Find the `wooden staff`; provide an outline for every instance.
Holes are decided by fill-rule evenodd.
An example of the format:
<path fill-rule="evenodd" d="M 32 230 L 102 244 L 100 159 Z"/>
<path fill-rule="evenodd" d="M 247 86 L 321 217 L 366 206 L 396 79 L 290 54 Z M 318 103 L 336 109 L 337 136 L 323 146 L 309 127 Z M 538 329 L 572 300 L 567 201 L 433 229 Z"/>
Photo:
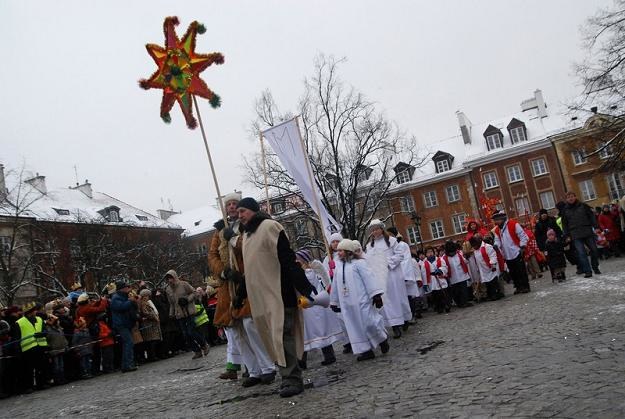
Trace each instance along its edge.
<path fill-rule="evenodd" d="M 300 141 L 301 146 L 304 157 L 307 159 L 306 164 L 308 174 L 310 183 L 312 188 L 315 199 L 315 204 L 317 215 L 318 216 L 322 232 L 322 234 L 324 245 L 329 259 L 330 257 L 330 250 L 329 245 L 326 238 L 326 233 L 324 229 L 324 224 L 321 215 L 320 207 L 319 205 L 320 199 L 317 194 L 317 190 L 310 162 L 308 159 L 308 155 L 301 132 L 299 127 L 298 116 L 296 116 L 295 120 L 299 135 Z"/>
<path fill-rule="evenodd" d="M 266 196 L 266 203 L 267 213 L 271 216 L 271 207 L 269 198 L 268 181 L 267 170 L 266 159 L 266 155 L 265 151 L 262 130 L 259 134 L 260 138 L 261 151 L 261 155 L 263 168 L 264 180 L 264 184 Z"/>
<path fill-rule="evenodd" d="M 228 226 L 227 215 L 222 201 L 222 197 L 218 183 L 212 159 L 203 125 L 201 116 L 200 112 L 195 95 L 192 95 L 194 104 L 196 110 L 201 131 L 211 171 L 218 198 L 219 205 L 222 215 L 225 226 Z"/>

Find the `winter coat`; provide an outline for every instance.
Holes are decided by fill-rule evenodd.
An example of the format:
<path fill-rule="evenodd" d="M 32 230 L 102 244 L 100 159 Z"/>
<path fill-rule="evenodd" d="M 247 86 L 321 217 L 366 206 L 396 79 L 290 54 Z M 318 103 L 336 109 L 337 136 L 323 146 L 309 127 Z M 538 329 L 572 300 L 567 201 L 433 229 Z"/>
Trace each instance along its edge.
<path fill-rule="evenodd" d="M 169 317 L 169 308 L 170 308 L 168 299 L 166 293 L 162 293 L 159 295 L 155 295 L 152 300 L 158 312 L 161 330 L 162 334 L 176 332 L 178 329 L 177 325 L 175 321 Z"/>
<path fill-rule="evenodd" d="M 98 338 L 100 341 L 99 346 L 103 348 L 114 345 L 114 337 L 111 329 L 107 323 L 101 320 L 99 322 L 99 334 Z"/>
<path fill-rule="evenodd" d="M 598 216 L 598 222 L 599 226 L 603 231 L 607 230 L 606 235 L 606 239 L 609 241 L 618 241 L 620 238 L 620 226 L 616 222 L 613 214 L 611 213 L 607 214 L 603 213 Z"/>
<path fill-rule="evenodd" d="M 594 230 L 597 226 L 597 222 L 595 214 L 591 207 L 588 205 L 577 200 L 575 203 L 566 205 L 563 212 L 562 219 L 564 236 L 570 236 L 572 240 L 593 237 L 595 233 Z"/>
<path fill-rule="evenodd" d="M 194 302 L 197 297 L 195 290 L 188 282 L 179 279 L 177 273 L 171 269 L 166 275 L 172 276 L 175 280 L 173 285 L 169 284 L 166 289 L 166 293 L 170 307 L 169 312 L 169 316 L 178 319 L 186 318 L 195 314 L 195 309 Z M 187 299 L 188 303 L 184 308 L 178 303 L 181 298 Z"/>
<path fill-rule="evenodd" d="M 251 316 L 251 309 L 247 298 L 242 309 L 234 309 L 230 303 L 236 295 L 235 285 L 231 282 L 220 279 L 225 267 L 230 266 L 230 253 L 233 252 L 237 267 L 230 267 L 233 269 L 238 268 L 238 271 L 244 274 L 244 268 L 242 250 L 242 226 L 237 233 L 240 234 L 236 240 L 235 248 L 224 239 L 224 222 L 221 220 L 213 224 L 218 233 L 213 235 L 210 246 L 208 257 L 209 266 L 213 276 L 219 281 L 220 285 L 217 289 L 217 305 L 214 320 L 215 326 L 231 326 L 234 319 L 237 319 Z"/>
<path fill-rule="evenodd" d="M 149 300 L 142 299 L 140 302 L 141 328 L 141 334 L 144 341 L 158 341 L 162 340 L 162 337 L 160 325 L 158 312 L 153 303 Z"/>
<path fill-rule="evenodd" d="M 554 241 L 545 241 L 545 249 L 547 253 L 547 263 L 550 269 L 564 268 L 566 267 L 566 263 L 564 245 L 560 240 Z"/>
<path fill-rule="evenodd" d="M 113 296 L 111 302 L 112 324 L 113 328 L 125 328 L 132 329 L 136 323 L 137 319 L 137 305 L 135 302 L 128 299 L 128 294 L 118 291 Z"/>
<path fill-rule="evenodd" d="M 550 228 L 554 230 L 558 239 L 561 239 L 562 231 L 557 222 L 555 217 L 550 216 L 545 220 L 539 219 L 535 226 L 534 232 L 538 246 L 541 251 L 545 251 L 545 243 L 547 239 L 547 232 Z"/>
<path fill-rule="evenodd" d="M 77 355 L 81 357 L 83 356 L 92 355 L 93 351 L 93 344 L 88 344 L 93 341 L 87 328 L 83 329 L 76 329 L 72 338 L 72 346 L 74 351 Z"/>
<path fill-rule="evenodd" d="M 64 334 L 63 330 L 59 324 L 54 325 L 48 325 L 47 332 L 47 340 L 50 350 L 55 351 L 64 351 L 68 346 L 68 341 Z"/>

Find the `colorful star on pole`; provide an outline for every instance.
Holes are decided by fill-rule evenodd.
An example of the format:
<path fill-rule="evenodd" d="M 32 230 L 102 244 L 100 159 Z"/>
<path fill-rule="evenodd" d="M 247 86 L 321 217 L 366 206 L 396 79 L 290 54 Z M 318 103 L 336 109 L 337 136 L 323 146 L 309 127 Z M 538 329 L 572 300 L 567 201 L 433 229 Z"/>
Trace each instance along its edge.
<path fill-rule="evenodd" d="M 211 64 L 223 64 L 224 58 L 221 53 L 199 54 L 195 52 L 196 37 L 198 33 L 203 34 L 206 30 L 204 26 L 196 21 L 191 23 L 182 39 L 178 38 L 175 28 L 179 23 L 178 17 L 166 17 L 164 23 L 165 47 L 153 44 L 147 44 L 146 49 L 158 66 L 157 71 L 148 79 L 139 80 L 139 85 L 146 90 L 152 88 L 163 89 L 160 117 L 167 123 L 171 122 L 170 111 L 176 101 L 178 102 L 184 115 L 188 128 L 193 129 L 197 126 L 197 122 L 193 115 L 192 108 L 194 95 L 208 99 L 212 107 L 216 108 L 220 106 L 220 97 L 210 90 L 206 84 L 198 75 Z"/>

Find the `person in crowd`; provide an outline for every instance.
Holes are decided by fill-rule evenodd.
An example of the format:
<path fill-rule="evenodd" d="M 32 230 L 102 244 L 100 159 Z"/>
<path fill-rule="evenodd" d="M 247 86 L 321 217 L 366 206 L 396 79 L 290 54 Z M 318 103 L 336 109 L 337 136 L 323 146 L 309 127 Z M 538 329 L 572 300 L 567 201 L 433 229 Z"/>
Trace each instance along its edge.
<path fill-rule="evenodd" d="M 402 236 L 398 232 L 397 228 L 391 227 L 386 230 L 391 236 L 396 238 L 398 248 L 403 254 L 403 258 L 400 265 L 403 276 L 410 309 L 412 316 L 411 321 L 405 322 L 403 330 L 407 330 L 408 324 L 416 322 L 417 304 L 417 298 L 419 295 L 419 290 L 417 284 L 417 272 L 414 265 L 410 246 L 404 241 Z"/>
<path fill-rule="evenodd" d="M 197 297 L 195 290 L 189 283 L 178 278 L 178 275 L 175 270 L 169 270 L 165 275 L 168 285 L 166 292 L 169 301 L 170 309 L 169 316 L 175 318 L 188 346 L 194 353 L 192 359 L 197 359 L 208 354 L 208 346 L 203 336 L 196 331 L 194 318 L 195 314 L 195 307 L 194 302 Z"/>
<path fill-rule="evenodd" d="M 19 341 L 20 355 L 18 363 L 22 368 L 19 376 L 21 379 L 20 388 L 20 392 L 25 393 L 32 393 L 33 389 L 41 390 L 49 387 L 46 382 L 47 376 L 46 353 L 48 346 L 46 337 L 46 329 L 44 319 L 36 313 L 38 307 L 35 302 L 25 304 L 22 308 L 23 316 L 16 321 L 11 333 L 13 341 Z"/>
<path fill-rule="evenodd" d="M 317 305 L 312 305 L 303 310 L 304 322 L 304 353 L 300 361 L 300 366 L 303 370 L 307 368 L 307 355 L 309 351 L 316 349 L 320 349 L 324 358 L 321 364 L 325 366 L 337 362 L 332 344 L 344 340 L 343 332 L 337 318 L 332 311 L 325 307 Z M 320 261 L 314 260 L 310 251 L 306 249 L 300 249 L 295 254 L 298 262 L 304 270 L 307 278 L 311 285 L 316 288 L 318 293 L 326 292 L 330 287 L 330 280 L 329 275 Z"/>
<path fill-rule="evenodd" d="M 106 313 L 101 313 L 97 318 L 99 325 L 99 334 L 98 338 L 101 356 L 102 372 L 104 374 L 112 373 L 115 369 L 114 362 L 114 347 L 115 343 L 113 331 L 106 320 Z"/>
<path fill-rule="evenodd" d="M 618 211 L 614 212 L 607 204 L 602 207 L 602 210 L 597 219 L 599 227 L 603 232 L 607 241 L 609 242 L 609 253 L 611 256 L 620 257 L 620 248 L 619 248 L 621 236 L 620 225 L 620 221 Z"/>
<path fill-rule="evenodd" d="M 561 241 L 562 231 L 558 224 L 556 217 L 550 216 L 547 210 L 543 208 L 539 210 L 539 215 L 534 228 L 534 233 L 537 245 L 540 250 L 544 252 L 546 248 L 545 243 L 547 239 L 547 231 L 552 228 Z"/>
<path fill-rule="evenodd" d="M 162 336 L 162 340 L 158 346 L 158 357 L 161 359 L 171 358 L 176 352 L 176 343 L 179 332 L 175 320 L 169 317 L 170 308 L 168 299 L 165 290 L 161 288 L 157 288 L 154 295 L 153 302 L 158 312 Z"/>
<path fill-rule="evenodd" d="M 342 313 L 353 353 L 357 354 L 357 361 L 363 361 L 375 358 L 374 349 L 379 346 L 382 353 L 387 353 L 390 348 L 384 319 L 379 310 L 383 307 L 382 288 L 366 261 L 360 258 L 354 253 L 356 249 L 353 242 L 348 239 L 343 239 L 336 248 L 339 256 L 339 262 L 336 267 L 330 298 L 331 310 Z"/>
<path fill-rule="evenodd" d="M 75 321 L 75 328 L 72 340 L 72 350 L 79 359 L 80 369 L 80 379 L 89 379 L 94 377 L 91 373 L 92 369 L 93 340 L 87 326 L 86 320 L 82 317 L 78 317 Z"/>
<path fill-rule="evenodd" d="M 141 322 L 140 321 L 141 326 L 140 330 L 147 355 L 147 361 L 152 362 L 157 360 L 157 348 L 159 343 L 162 339 L 159 314 L 154 304 L 151 300 L 152 293 L 149 289 L 145 288 L 139 292 L 139 310 Z"/>
<path fill-rule="evenodd" d="M 483 237 L 488 234 L 488 230 L 483 226 L 482 226 L 480 222 L 472 219 L 468 221 L 467 228 L 467 232 L 465 238 L 465 242 L 468 242 L 472 236 L 476 234 L 480 234 Z"/>
<path fill-rule="evenodd" d="M 534 234 L 527 224 L 526 226 L 523 226 L 524 231 L 528 237 L 527 245 L 523 255 L 526 266 L 527 272 L 531 276 L 533 280 L 543 277 L 541 269 L 539 260 L 542 261 L 544 256 L 540 251 L 537 244 Z"/>
<path fill-rule="evenodd" d="M 549 229 L 547 232 L 547 239 L 545 243 L 545 252 L 552 279 L 552 282 L 563 282 L 566 278 L 565 273 L 566 263 L 564 245 L 561 238 L 554 229 Z"/>
<path fill-rule="evenodd" d="M 474 252 L 473 258 L 479 272 L 480 282 L 486 286 L 487 297 L 490 301 L 494 301 L 504 297 L 500 290 L 497 279 L 500 273 L 499 268 L 499 264 L 496 251 L 493 246 L 483 241 L 481 234 L 475 234 L 469 241 L 470 244 Z"/>
<path fill-rule="evenodd" d="M 472 304 L 468 302 L 468 291 L 467 284 L 470 278 L 469 272 L 469 268 L 463 253 L 453 241 L 449 240 L 444 244 L 445 254 L 442 258 L 448 268 L 446 278 L 449 283 L 449 289 L 451 292 L 451 296 L 457 307 L 461 308 L 470 307 Z"/>
<path fill-rule="evenodd" d="M 95 342 L 99 335 L 99 323 L 97 320 L 97 316 L 107 311 L 109 302 L 106 298 L 101 298 L 98 296 L 92 299 L 87 293 L 82 293 L 77 300 L 76 314 L 75 315 L 76 319 L 80 318 L 84 318 L 91 337 Z M 94 345 L 92 348 L 92 368 L 91 375 L 99 375 L 101 372 L 101 357 L 99 345 Z"/>
<path fill-rule="evenodd" d="M 598 253 L 595 238 L 595 230 L 598 226 L 597 219 L 590 206 L 579 201 L 575 193 L 571 191 L 566 193 L 566 205 L 563 212 L 562 219 L 563 235 L 567 240 L 572 241 L 577 251 L 578 261 L 578 271 L 583 272 L 586 278 L 592 277 L 593 273 L 600 275 Z M 586 250 L 588 249 L 590 256 L 590 264 Z"/>
<path fill-rule="evenodd" d="M 475 302 L 479 303 L 487 298 L 486 284 L 481 281 L 481 276 L 478 264 L 477 265 L 476 254 L 469 240 L 464 242 L 462 246 L 462 251 L 468 266 L 471 283 L 470 291 Z M 481 235 L 479 235 L 480 239 Z"/>
<path fill-rule="evenodd" d="M 402 334 L 402 326 L 412 318 L 401 265 L 405 255 L 401 247 L 397 247 L 397 240 L 386 232 L 384 228 L 384 223 L 378 219 L 373 219 L 369 226 L 371 237 L 366 249 L 366 260 L 375 276 L 380 283 L 384 290 L 383 296 L 384 306 L 382 313 L 385 319 L 385 324 L 393 329 L 393 338 L 400 338 Z"/>
<path fill-rule="evenodd" d="M 417 294 L 415 297 L 415 308 L 414 319 L 422 319 L 422 313 L 427 307 L 427 302 L 425 297 L 425 293 L 423 289 L 423 285 L 421 269 L 422 269 L 422 264 L 417 254 L 411 253 L 411 260 L 415 274 L 416 278 Z"/>
<path fill-rule="evenodd" d="M 336 267 L 336 262 L 339 260 L 337 252 L 338 243 L 343 240 L 343 236 L 339 233 L 331 233 L 329 240 L 329 254 L 324 257 L 323 263 L 330 276 L 331 281 L 334 275 L 334 271 Z"/>
<path fill-rule="evenodd" d="M 65 377 L 64 360 L 64 355 L 69 345 L 69 343 L 63 331 L 58 317 L 51 313 L 46 321 L 46 335 L 49 351 L 52 377 L 54 385 L 62 385 L 68 383 Z"/>
<path fill-rule="evenodd" d="M 610 244 L 606 237 L 605 232 L 600 228 L 595 228 L 595 239 L 598 255 L 599 260 L 605 260 L 609 259 L 610 255 Z"/>
<path fill-rule="evenodd" d="M 426 257 L 423 262 L 422 275 L 422 281 L 427 292 L 431 293 L 431 297 L 434 308 L 439 314 L 446 312 L 450 312 L 451 308 L 451 302 L 447 291 L 448 283 L 446 278 L 448 271 L 448 267 L 443 258 L 437 257 L 434 247 L 427 247 L 425 254 Z"/>
<path fill-rule="evenodd" d="M 207 343 L 211 347 L 210 325 L 210 321 L 206 307 L 204 302 L 206 301 L 206 294 L 203 288 L 197 286 L 196 292 L 200 300 L 195 302 L 195 306 L 196 312 L 194 320 L 197 331 L 202 334 Z"/>
<path fill-rule="evenodd" d="M 134 355 L 132 330 L 136 326 L 138 311 L 137 302 L 135 297 L 129 296 L 130 290 L 130 286 L 125 280 L 121 279 L 115 282 L 117 292 L 113 296 L 111 300 L 112 325 L 115 332 L 120 336 L 122 349 L 122 358 L 121 360 L 122 372 L 131 372 L 137 370 L 134 360 Z"/>
<path fill-rule="evenodd" d="M 313 301 L 312 294 L 318 292 L 309 282 L 303 269 L 298 264 L 283 227 L 260 210 L 259 204 L 253 198 L 247 197 L 238 202 L 237 206 L 239 219 L 245 228 L 242 245 L 243 253 L 243 264 L 245 268 L 245 279 L 234 307 L 241 307 L 243 297 L 249 297 L 253 320 L 271 360 L 279 366 L 282 381 L 280 393 L 280 397 L 289 397 L 301 393 L 304 389 L 301 371 L 298 362 L 303 353 L 303 325 L 302 312 L 298 309 L 296 291 Z"/>
<path fill-rule="evenodd" d="M 219 325 L 224 326 L 228 339 L 228 346 L 226 370 L 219 378 L 237 378 L 237 371 L 240 363 L 245 364 L 249 375 L 243 379 L 241 385 L 245 387 L 249 387 L 260 384 L 271 384 L 275 379 L 275 366 L 268 349 L 260 333 L 255 320 L 252 316 L 251 299 L 245 298 L 244 277 L 247 266 L 243 256 L 244 226 L 239 217 L 238 205 L 241 200 L 241 194 L 236 192 L 225 196 L 224 201 L 228 217 L 226 226 L 223 220 L 218 221 L 215 226 L 219 233 L 214 235 L 209 254 L 209 261 L 212 272 L 224 283 L 221 287 L 215 317 L 219 319 Z"/>
<path fill-rule="evenodd" d="M 565 256 L 569 263 L 577 267 L 576 274 L 581 274 L 584 272 L 580 269 L 578 258 L 577 251 L 575 247 L 569 239 L 568 241 L 562 232 L 561 238 L 565 246 Z M 567 204 L 565 201 L 560 201 L 555 205 L 558 210 L 558 214 L 556 220 L 557 225 L 561 232 L 563 231 L 563 224 L 562 217 Z M 556 232 L 559 230 L 555 230 Z"/>
<path fill-rule="evenodd" d="M 506 213 L 502 211 L 498 211 L 493 214 L 492 219 L 496 225 L 494 229 L 494 242 L 504 257 L 515 288 L 515 294 L 531 292 L 524 257 L 524 253 L 526 249 L 529 238 L 523 228 L 517 221 L 512 219 L 508 220 Z"/>

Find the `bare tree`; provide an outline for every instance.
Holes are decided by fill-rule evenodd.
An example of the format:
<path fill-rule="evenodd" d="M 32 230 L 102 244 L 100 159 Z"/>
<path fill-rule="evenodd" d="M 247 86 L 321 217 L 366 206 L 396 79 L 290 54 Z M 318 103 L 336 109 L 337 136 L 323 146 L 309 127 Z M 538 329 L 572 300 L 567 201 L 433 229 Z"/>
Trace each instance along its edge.
<path fill-rule="evenodd" d="M 377 108 L 375 103 L 369 100 L 361 93 L 341 80 L 338 73 L 339 67 L 343 61 L 321 55 L 315 61 L 313 76 L 304 80 L 304 92 L 299 102 L 297 112 L 301 119 L 300 125 L 322 201 L 333 217 L 343 225 L 345 235 L 362 240 L 365 236 L 367 226 L 373 217 L 383 208 L 390 208 L 386 203 L 388 192 L 397 179 L 396 165 L 401 162 L 411 171 L 424 164 L 428 156 L 420 151 L 415 138 L 400 130 L 394 122 L 390 121 Z M 251 125 L 256 139 L 259 131 L 275 125 L 292 117 L 293 113 L 280 111 L 269 91 L 264 91 L 256 103 L 256 118 Z M 297 192 L 297 187 L 291 176 L 280 164 L 275 155 L 268 150 L 267 157 L 268 183 L 273 193 L 287 195 Z M 249 182 L 259 188 L 264 188 L 262 161 L 258 154 L 245 161 Z M 310 208 L 296 209 L 305 214 L 311 214 Z"/>
<path fill-rule="evenodd" d="M 587 19 L 586 23 L 581 30 L 582 42 L 586 52 L 586 58 L 573 66 L 583 88 L 583 92 L 570 106 L 573 111 L 598 115 L 592 136 L 597 138 L 595 150 L 587 153 L 589 155 L 603 153 L 610 156 L 601 164 L 604 171 L 623 170 L 625 157 L 625 119 L 622 117 L 625 109 L 625 0 L 615 0 L 612 7 L 599 9 L 595 15 Z"/>

